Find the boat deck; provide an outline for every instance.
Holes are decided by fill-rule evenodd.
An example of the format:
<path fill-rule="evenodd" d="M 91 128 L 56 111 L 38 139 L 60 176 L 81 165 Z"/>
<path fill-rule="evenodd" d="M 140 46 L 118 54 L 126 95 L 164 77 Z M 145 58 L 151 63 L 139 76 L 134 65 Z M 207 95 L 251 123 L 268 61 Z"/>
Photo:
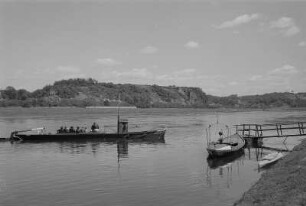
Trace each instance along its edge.
<path fill-rule="evenodd" d="M 166 131 L 164 130 L 150 130 L 148 131 L 133 132 L 123 133 L 101 133 L 97 132 L 81 133 L 58 133 L 54 134 L 48 133 L 50 134 L 30 134 L 18 133 L 12 134 L 11 140 L 33 141 L 51 141 L 72 140 L 81 140 L 85 139 L 88 140 L 95 139 L 106 140 L 110 140 L 127 139 L 125 140 L 134 139 L 163 139 Z"/>

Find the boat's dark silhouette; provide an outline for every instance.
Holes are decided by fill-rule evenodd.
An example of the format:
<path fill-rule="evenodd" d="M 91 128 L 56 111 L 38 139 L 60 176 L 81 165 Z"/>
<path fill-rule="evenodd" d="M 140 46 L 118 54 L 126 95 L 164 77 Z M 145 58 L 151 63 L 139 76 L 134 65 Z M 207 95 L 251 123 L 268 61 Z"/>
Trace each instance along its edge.
<path fill-rule="evenodd" d="M 128 121 L 125 119 L 120 119 L 119 114 L 118 115 L 117 128 L 117 132 L 110 133 L 108 132 L 101 132 L 95 128 L 88 132 L 68 131 L 53 133 L 46 133 L 45 128 L 41 128 L 15 131 L 11 132 L 10 140 L 15 141 L 66 141 L 87 140 L 101 140 L 105 141 L 124 140 L 142 141 L 151 140 L 163 140 L 165 135 L 166 129 L 159 129 L 140 131 L 134 131 L 132 132 L 128 131 Z"/>
<path fill-rule="evenodd" d="M 244 156 L 244 150 L 240 150 L 232 154 L 227 156 L 223 156 L 218 158 L 213 158 L 210 156 L 208 156 L 207 161 L 207 163 L 211 170 L 212 169 L 216 169 L 220 167 L 224 166 L 234 161 L 239 158 Z"/>

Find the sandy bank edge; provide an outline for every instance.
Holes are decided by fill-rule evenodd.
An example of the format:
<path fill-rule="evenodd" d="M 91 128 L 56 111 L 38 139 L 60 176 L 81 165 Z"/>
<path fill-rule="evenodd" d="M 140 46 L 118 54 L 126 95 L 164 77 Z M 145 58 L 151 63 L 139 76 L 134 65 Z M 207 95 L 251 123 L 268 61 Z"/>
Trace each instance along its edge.
<path fill-rule="evenodd" d="M 300 144 L 294 147 L 292 152 L 291 152 L 262 174 L 261 178 L 246 192 L 244 194 L 241 199 L 234 203 L 235 206 L 256 205 L 306 205 L 306 139 L 303 139 Z"/>

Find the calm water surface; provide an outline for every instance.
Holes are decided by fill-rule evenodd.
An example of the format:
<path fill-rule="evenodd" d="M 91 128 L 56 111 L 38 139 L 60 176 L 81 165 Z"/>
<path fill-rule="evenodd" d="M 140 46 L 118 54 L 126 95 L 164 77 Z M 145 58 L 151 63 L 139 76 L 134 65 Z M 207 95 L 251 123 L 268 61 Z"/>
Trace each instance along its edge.
<path fill-rule="evenodd" d="M 146 205 L 231 205 L 258 180 L 261 174 L 257 167 L 256 152 L 254 148 L 245 149 L 244 153 L 238 155 L 232 159 L 219 161 L 207 161 L 205 127 L 216 121 L 216 112 L 199 109 L 121 109 L 122 117 L 129 119 L 129 130 L 139 130 L 152 129 L 164 124 L 167 128 L 165 142 L 149 142 L 133 143 L 88 141 L 78 142 L 16 143 L 0 142 L 0 205 L 10 206 L 23 205 L 27 206 L 58 205 L 76 206 L 109 205 L 127 206 Z M 46 108 L 32 108 L 28 109 L 20 108 L 0 108 L 0 137 L 8 137 L 12 130 L 42 127 L 46 127 L 48 131 L 53 132 L 61 126 L 89 126 L 95 121 L 106 131 L 115 131 L 117 109 Z M 255 111 L 251 112 L 218 112 L 219 119 L 224 123 L 230 125 L 242 123 L 263 123 L 289 120 L 305 121 L 306 111 Z M 301 137 L 292 137 L 287 140 L 287 145 L 282 144 L 282 139 L 272 139 L 264 142 L 265 145 L 281 148 L 291 148 L 300 141 Z"/>

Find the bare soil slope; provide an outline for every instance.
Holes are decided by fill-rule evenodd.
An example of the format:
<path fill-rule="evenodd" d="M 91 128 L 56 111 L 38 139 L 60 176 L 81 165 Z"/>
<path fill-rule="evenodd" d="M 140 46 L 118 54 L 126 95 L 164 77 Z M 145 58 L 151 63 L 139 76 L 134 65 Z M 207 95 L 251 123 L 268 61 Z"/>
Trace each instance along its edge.
<path fill-rule="evenodd" d="M 293 151 L 286 156 L 265 172 L 257 183 L 251 187 L 251 189 L 245 193 L 241 199 L 233 205 L 239 206 L 250 205 L 261 205 L 265 206 L 278 205 L 286 205 L 290 206 L 297 205 L 306 205 L 306 140 L 304 140 L 292 150 Z"/>

